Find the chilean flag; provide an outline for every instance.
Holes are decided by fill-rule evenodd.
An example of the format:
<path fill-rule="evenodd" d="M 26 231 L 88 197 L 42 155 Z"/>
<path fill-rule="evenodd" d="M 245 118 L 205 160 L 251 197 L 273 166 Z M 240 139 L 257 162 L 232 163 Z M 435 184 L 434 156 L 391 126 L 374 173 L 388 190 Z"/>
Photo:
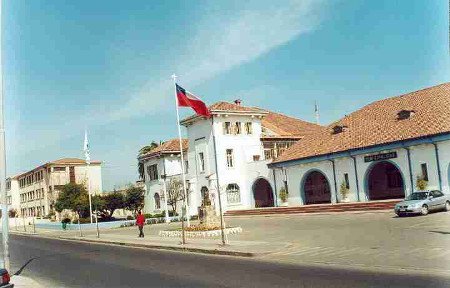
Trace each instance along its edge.
<path fill-rule="evenodd" d="M 205 103 L 198 98 L 192 94 L 188 92 L 183 88 L 177 84 L 176 85 L 176 91 L 178 103 L 179 108 L 180 107 L 190 107 L 199 115 L 205 116 L 208 117 L 211 115 L 210 112 Z"/>

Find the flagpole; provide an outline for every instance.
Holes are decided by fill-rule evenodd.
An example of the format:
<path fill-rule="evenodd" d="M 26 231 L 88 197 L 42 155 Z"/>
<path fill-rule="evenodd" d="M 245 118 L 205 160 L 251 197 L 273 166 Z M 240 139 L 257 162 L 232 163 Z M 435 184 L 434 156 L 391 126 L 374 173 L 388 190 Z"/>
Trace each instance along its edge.
<path fill-rule="evenodd" d="M 1 104 L 0 111 L 0 179 L 1 200 L 2 204 L 2 233 L 3 255 L 3 263 L 5 269 L 10 270 L 10 263 L 9 240 L 9 220 L 7 200 L 6 183 L 6 162 L 5 139 L 4 114 L 3 84 L 3 76 L 2 65 L 3 59 L 1 33 L 2 28 L 1 21 L 2 1 L 0 0 L 0 106 Z"/>
<path fill-rule="evenodd" d="M 187 196 L 188 190 L 187 192 L 186 188 L 185 165 L 184 160 L 182 143 L 181 132 L 181 128 L 179 115 L 178 102 L 176 87 L 176 79 L 177 77 L 174 73 L 172 76 L 174 83 L 175 94 L 176 106 L 177 124 L 179 140 L 180 152 L 181 158 L 182 174 L 184 197 L 184 208 L 186 211 L 187 225 L 189 228 L 190 224 L 190 219 L 189 207 L 187 201 Z M 184 216 L 183 214 L 182 217 Z"/>
<path fill-rule="evenodd" d="M 88 185 L 88 194 L 89 202 L 90 216 L 90 220 L 91 224 L 93 223 L 92 206 L 91 188 L 90 181 L 90 162 L 89 147 L 87 134 L 87 130 L 85 130 L 85 135 L 84 148 L 86 163 L 86 169 L 87 169 L 86 173 Z"/>
<path fill-rule="evenodd" d="M 218 166 L 217 155 L 216 141 L 214 129 L 214 117 L 212 113 L 211 115 L 212 131 L 213 140 L 214 156 L 215 160 L 216 180 L 217 191 L 219 204 L 220 221 L 221 227 L 221 232 L 222 244 L 224 245 L 228 244 L 228 240 L 227 237 L 224 232 L 225 222 L 223 214 L 222 204 L 221 197 L 221 191 L 220 191 Z"/>

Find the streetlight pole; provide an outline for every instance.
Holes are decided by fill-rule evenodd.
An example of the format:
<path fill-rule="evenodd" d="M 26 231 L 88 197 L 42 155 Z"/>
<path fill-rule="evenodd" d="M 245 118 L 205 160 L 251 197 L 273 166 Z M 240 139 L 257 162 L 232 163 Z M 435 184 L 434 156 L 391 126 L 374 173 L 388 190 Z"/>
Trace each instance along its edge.
<path fill-rule="evenodd" d="M 2 27 L 1 23 L 2 1 L 0 0 L 0 185 L 2 204 L 2 239 L 4 255 L 3 259 L 4 263 L 4 268 L 8 270 L 10 269 L 10 263 L 9 240 L 9 217 L 7 209 L 6 178 L 6 162 L 5 139 L 4 114 L 3 84 L 2 57 L 3 56 L 2 41 Z"/>

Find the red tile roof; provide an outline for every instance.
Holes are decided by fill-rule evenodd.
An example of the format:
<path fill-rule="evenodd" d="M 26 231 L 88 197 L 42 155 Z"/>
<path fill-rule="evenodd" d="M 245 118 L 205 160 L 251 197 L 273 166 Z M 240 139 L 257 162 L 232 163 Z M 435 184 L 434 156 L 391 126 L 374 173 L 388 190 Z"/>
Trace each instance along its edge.
<path fill-rule="evenodd" d="M 142 155 L 138 158 L 144 158 L 157 155 L 164 154 L 180 153 L 179 140 L 178 138 L 174 139 L 173 139 L 166 141 L 160 145 L 156 147 L 147 153 L 143 155 Z M 182 139 L 182 143 L 183 151 L 187 151 L 188 147 L 188 139 Z"/>
<path fill-rule="evenodd" d="M 23 173 L 17 175 L 11 178 L 13 179 L 17 179 L 23 176 L 33 172 L 49 166 L 50 165 L 86 165 L 86 161 L 84 159 L 74 158 L 62 158 L 60 159 L 48 162 L 44 164 L 34 168 L 33 169 Z M 100 161 L 92 161 L 89 163 L 95 165 L 103 163 Z"/>
<path fill-rule="evenodd" d="M 212 104 L 209 108 L 212 113 L 237 112 L 261 114 L 262 118 L 262 125 L 277 135 L 264 135 L 263 138 L 280 138 L 278 137 L 297 139 L 318 131 L 325 127 L 318 125 L 288 116 L 278 113 L 256 107 L 250 107 L 222 101 Z M 198 116 L 193 115 L 180 122 L 189 121 L 194 119 Z"/>
<path fill-rule="evenodd" d="M 259 113 L 264 112 L 264 110 L 254 107 L 249 107 L 227 102 L 222 101 L 213 104 L 209 107 L 210 111 L 215 112 L 223 111 L 230 112 L 254 112 Z"/>
<path fill-rule="evenodd" d="M 450 133 L 450 82 L 403 95 L 374 102 L 327 126 L 325 132 L 318 132 L 303 139 L 289 148 L 272 163 L 276 163 L 322 155 L 354 149 L 367 147 L 399 141 L 446 133 Z M 410 118 L 399 120 L 398 113 L 402 110 L 414 111 Z M 346 126 L 343 132 L 337 134 L 333 132 L 335 126 Z"/>
<path fill-rule="evenodd" d="M 262 125 L 266 128 L 278 135 L 275 137 L 296 138 L 301 138 L 310 135 L 319 131 L 324 131 L 325 127 L 312 123 L 298 119 L 278 113 L 267 110 L 268 114 L 262 118 Z M 274 138 L 269 136 L 266 138 Z"/>
<path fill-rule="evenodd" d="M 55 160 L 48 163 L 46 164 L 59 164 L 63 165 L 70 164 L 86 164 L 86 160 L 77 158 L 64 158 L 56 160 Z M 101 161 L 92 161 L 89 163 L 94 164 L 101 164 Z"/>

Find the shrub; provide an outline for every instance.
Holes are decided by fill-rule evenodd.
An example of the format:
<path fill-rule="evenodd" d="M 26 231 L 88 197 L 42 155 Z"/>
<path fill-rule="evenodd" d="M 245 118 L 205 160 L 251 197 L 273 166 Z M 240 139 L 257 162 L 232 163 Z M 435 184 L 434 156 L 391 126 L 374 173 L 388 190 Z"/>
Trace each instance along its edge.
<path fill-rule="evenodd" d="M 340 193 L 342 197 L 342 198 L 346 199 L 350 191 L 349 190 L 347 187 L 346 183 L 347 182 L 343 181 L 340 186 Z"/>
<path fill-rule="evenodd" d="M 426 181 L 423 177 L 419 176 L 417 176 L 416 185 L 417 189 L 422 190 L 420 191 L 426 190 L 428 185 L 428 181 Z"/>
<path fill-rule="evenodd" d="M 11 218 L 15 218 L 17 214 L 17 211 L 14 209 L 10 209 L 9 212 L 9 217 Z"/>
<path fill-rule="evenodd" d="M 134 217 L 130 215 L 125 218 L 128 220 L 134 220 Z"/>
<path fill-rule="evenodd" d="M 143 217 L 148 218 L 153 218 L 156 217 L 154 216 L 158 214 L 152 215 L 154 214 L 147 213 L 143 215 L 145 216 Z"/>
<path fill-rule="evenodd" d="M 279 192 L 279 195 L 280 199 L 283 203 L 287 201 L 288 198 L 288 194 L 285 188 L 286 187 L 282 187 Z"/>
<path fill-rule="evenodd" d="M 68 218 L 63 218 L 61 222 L 64 223 L 69 223 L 72 221 Z"/>

